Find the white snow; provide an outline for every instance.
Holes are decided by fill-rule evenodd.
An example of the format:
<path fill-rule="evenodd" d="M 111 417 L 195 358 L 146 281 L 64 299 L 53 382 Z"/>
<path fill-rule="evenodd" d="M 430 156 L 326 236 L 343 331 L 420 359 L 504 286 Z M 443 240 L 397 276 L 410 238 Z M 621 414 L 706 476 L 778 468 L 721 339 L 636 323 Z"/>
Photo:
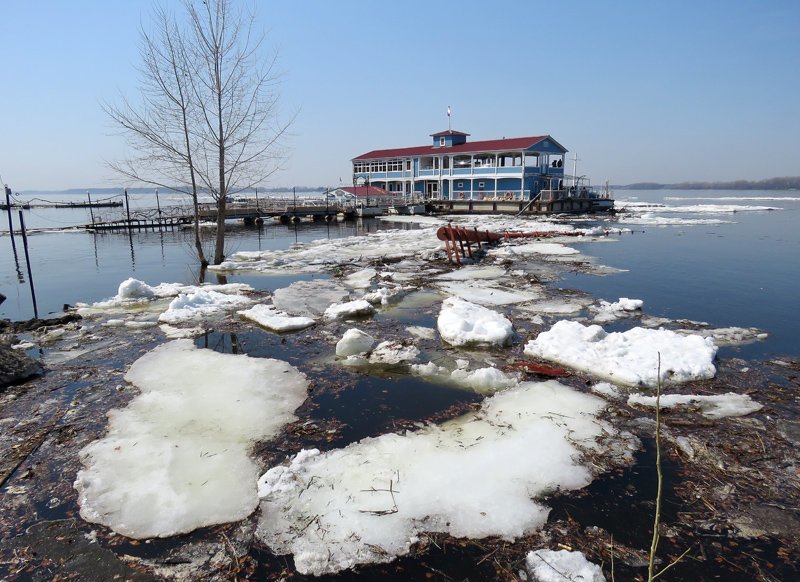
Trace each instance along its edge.
<path fill-rule="evenodd" d="M 349 317 L 366 316 L 373 314 L 376 310 L 371 303 L 363 299 L 330 305 L 325 311 L 323 316 L 327 319 L 344 319 Z"/>
<path fill-rule="evenodd" d="M 270 305 L 258 304 L 247 310 L 238 311 L 238 314 L 257 323 L 265 328 L 279 332 L 293 331 L 307 328 L 315 324 L 314 318 L 299 316 L 291 316 L 285 313 L 280 312 Z"/>
<path fill-rule="evenodd" d="M 630 439 L 616 434 L 610 426 L 596 419 L 605 402 L 552 382 L 529 383 L 486 399 L 480 410 L 440 426 L 429 426 L 415 433 L 387 434 L 324 453 L 315 450 L 299 452 L 288 464 L 272 468 L 259 479 L 259 495 L 262 499 L 257 535 L 276 554 L 292 553 L 299 573 L 317 575 L 337 572 L 363 563 L 386 562 L 406 553 L 421 532 L 447 532 L 456 537 L 482 538 L 488 536 L 517 537 L 544 525 L 549 510 L 539 501 L 551 491 L 581 488 L 591 481 L 591 472 L 581 461 L 581 450 L 602 451 L 608 445 L 621 455 L 619 462 L 630 461 Z"/>
<path fill-rule="evenodd" d="M 660 354 L 661 382 L 681 382 L 711 378 L 717 373 L 713 363 L 717 350 L 712 340 L 695 335 L 687 336 L 666 330 L 654 330 L 637 327 L 624 332 L 607 333 L 598 325 L 585 326 L 577 322 L 563 320 L 557 322 L 549 331 L 543 332 L 535 339 L 528 342 L 523 350 L 526 354 L 550 360 L 575 369 L 581 370 L 610 381 L 623 384 L 656 386 L 658 381 L 658 359 Z"/>
<path fill-rule="evenodd" d="M 747 395 L 729 392 L 721 395 L 687 395 L 681 394 L 661 395 L 659 403 L 661 408 L 674 408 L 685 406 L 699 408 L 702 414 L 709 418 L 716 419 L 726 417 L 734 417 L 743 416 L 762 409 L 762 405 L 754 401 Z M 628 405 L 638 405 L 655 408 L 656 404 L 656 397 L 633 394 L 628 397 Z"/>
<path fill-rule="evenodd" d="M 279 360 L 224 354 L 195 348 L 191 340 L 176 340 L 160 346 L 143 356 L 132 365 L 125 377 L 142 392 L 124 408 L 110 411 L 107 436 L 86 446 L 79 454 L 84 467 L 78 474 L 75 483 L 83 519 L 108 526 L 119 534 L 135 538 L 163 537 L 191 531 L 199 527 L 244 519 L 257 505 L 256 484 L 259 468 L 249 454 L 253 442 L 270 438 L 295 417 L 293 411 L 305 400 L 307 384 L 304 375 L 288 364 Z"/>
<path fill-rule="evenodd" d="M 205 290 L 201 288 L 187 294 L 182 293 L 172 301 L 166 311 L 159 316 L 159 322 L 173 324 L 202 317 L 205 317 L 229 310 L 238 308 L 252 303 L 252 299 L 239 295 L 230 295 L 211 290 Z"/>
<path fill-rule="evenodd" d="M 340 357 L 346 357 L 370 351 L 376 342 L 375 338 L 368 334 L 356 328 L 353 328 L 346 331 L 343 336 L 336 344 L 336 355 Z"/>
<path fill-rule="evenodd" d="M 511 323 L 505 316 L 487 308 L 468 302 L 456 297 L 451 297 L 444 300 L 437 322 L 437 327 L 442 338 L 451 345 L 460 346 L 475 344 L 484 344 L 504 346 L 510 343 L 513 335 L 513 327 Z"/>
<path fill-rule="evenodd" d="M 538 582 L 607 582 L 600 566 L 589 562 L 581 552 L 564 550 L 556 551 L 545 549 L 528 552 L 526 559 L 527 572 L 533 581 Z"/>

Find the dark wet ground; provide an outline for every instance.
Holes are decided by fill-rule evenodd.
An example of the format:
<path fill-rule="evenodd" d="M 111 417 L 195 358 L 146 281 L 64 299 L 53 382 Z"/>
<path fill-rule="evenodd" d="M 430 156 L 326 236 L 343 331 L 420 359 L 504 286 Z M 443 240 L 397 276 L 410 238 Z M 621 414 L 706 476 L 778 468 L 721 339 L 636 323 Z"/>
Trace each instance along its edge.
<path fill-rule="evenodd" d="M 0 499 L 0 578 L 12 580 L 305 579 L 294 570 L 291 556 L 275 556 L 253 538 L 257 515 L 242 522 L 207 528 L 174 538 L 134 541 L 80 519 L 73 482 L 80 467 L 77 452 L 105 432 L 105 411 L 125 405 L 136 393 L 122 378 L 128 366 L 164 339 L 157 329 L 137 332 L 97 327 L 94 339 L 82 342 L 91 351 L 50 368 L 45 376 L 0 392 L 2 495 Z M 688 550 L 680 562 L 661 577 L 666 580 L 800 580 L 800 486 L 799 461 L 800 365 L 790 360 L 753 365 L 729 357 L 718 362 L 719 374 L 714 380 L 689 384 L 672 391 L 700 394 L 732 391 L 749 394 L 765 406 L 760 412 L 738 419 L 709 420 L 690 410 L 663 414 L 662 450 L 665 483 L 658 557 L 661 568 Z M 646 578 L 656 489 L 653 412 L 633 409 L 622 402 L 610 402 L 607 419 L 639 436 L 644 444 L 632 466 L 611 468 L 606 459 L 591 459 L 599 475 L 588 488 L 550 498 L 551 516 L 544 530 L 514 541 L 496 539 L 462 540 L 441 534 L 423 536 L 410 555 L 385 565 L 364 567 L 328 579 L 517 579 L 528 551 L 542 547 L 579 550 L 602 566 L 607 577 L 623 581 Z M 389 368 L 375 374 L 330 365 L 334 345 L 315 328 L 287 335 L 271 334 L 243 321 L 225 321 L 196 341 L 198 346 L 223 352 L 284 359 L 297 367 L 310 378 L 309 398 L 297 411 L 298 418 L 278 439 L 256 445 L 256 455 L 267 467 L 304 448 L 336 449 L 368 436 L 413 429 L 420 423 L 450 419 L 474 407 L 483 397 L 470 392 L 427 383 Z M 386 338 L 397 328 L 396 321 L 379 318 L 364 323 L 366 331 L 379 327 Z M 508 351 L 494 356 L 508 361 L 521 358 L 521 339 Z M 578 389 L 588 390 L 589 378 L 574 375 L 562 381 Z M 675 446 L 677 436 L 691 439 L 693 455 Z M 416 319 L 430 323 L 434 312 L 422 309 Z"/>

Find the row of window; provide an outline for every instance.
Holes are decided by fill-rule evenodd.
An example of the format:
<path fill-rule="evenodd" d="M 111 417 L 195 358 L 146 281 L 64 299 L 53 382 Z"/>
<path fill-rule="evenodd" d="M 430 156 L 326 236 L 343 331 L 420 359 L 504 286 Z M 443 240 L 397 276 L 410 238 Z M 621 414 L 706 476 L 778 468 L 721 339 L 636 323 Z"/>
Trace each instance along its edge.
<path fill-rule="evenodd" d="M 370 162 L 360 161 L 354 162 L 353 167 L 354 173 L 381 172 L 403 171 L 403 160 L 389 160 L 387 161 Z M 409 171 L 411 170 L 411 160 L 405 160 L 405 169 Z"/>

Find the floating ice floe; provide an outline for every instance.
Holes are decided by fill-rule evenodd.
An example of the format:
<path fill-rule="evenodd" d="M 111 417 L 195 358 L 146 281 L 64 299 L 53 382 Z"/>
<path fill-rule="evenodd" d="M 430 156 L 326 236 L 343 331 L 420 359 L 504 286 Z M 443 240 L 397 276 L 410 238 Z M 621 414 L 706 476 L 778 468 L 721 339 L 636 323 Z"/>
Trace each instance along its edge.
<path fill-rule="evenodd" d="M 536 530 L 546 522 L 549 509 L 540 501 L 555 490 L 571 490 L 585 486 L 593 479 L 589 464 L 581 461 L 583 451 L 613 452 L 622 463 L 631 461 L 632 437 L 620 434 L 596 417 L 606 405 L 603 400 L 552 382 L 528 383 L 484 400 L 481 410 L 439 426 L 427 427 L 415 433 L 387 434 L 324 453 L 314 450 L 299 452 L 289 463 L 269 469 L 258 481 L 262 509 L 256 535 L 276 554 L 293 554 L 295 566 L 300 573 L 316 575 L 338 572 L 360 564 L 388 562 L 407 552 L 422 532 L 445 532 L 457 537 L 480 538 L 491 536 L 514 538 Z"/>
<path fill-rule="evenodd" d="M 665 382 L 681 382 L 712 378 L 717 370 L 713 363 L 717 350 L 712 340 L 695 335 L 687 336 L 666 330 L 655 330 L 638 327 L 624 332 L 607 333 L 598 325 L 585 326 L 577 322 L 563 320 L 556 323 L 549 331 L 543 332 L 525 345 L 524 352 L 529 355 L 542 358 L 621 384 L 656 386 L 659 379 L 658 372 L 660 355 L 660 381 Z"/>
<path fill-rule="evenodd" d="M 764 407 L 746 395 L 729 392 L 721 395 L 692 395 L 676 394 L 660 396 L 659 404 L 661 409 L 668 408 L 689 407 L 698 408 L 704 416 L 714 419 L 743 416 L 759 410 Z M 633 394 L 628 397 L 628 404 L 656 408 L 656 397 Z"/>
<path fill-rule="evenodd" d="M 170 339 L 185 339 L 198 337 L 207 332 L 203 327 L 199 326 L 188 328 L 177 327 L 167 324 L 163 324 L 158 327 L 166 337 Z"/>
<path fill-rule="evenodd" d="M 374 313 L 375 309 L 371 303 L 363 299 L 342 303 L 338 303 L 331 305 L 325 310 L 324 315 L 325 319 L 344 319 L 350 317 L 368 316 Z"/>
<path fill-rule="evenodd" d="M 136 361 L 125 377 L 142 392 L 124 408 L 110 411 L 107 434 L 79 452 L 84 468 L 78 472 L 75 485 L 83 519 L 108 526 L 116 532 L 132 538 L 162 537 L 189 532 L 199 527 L 245 519 L 257 506 L 256 480 L 260 468 L 249 455 L 253 442 L 270 438 L 295 418 L 294 411 L 306 398 L 307 383 L 304 375 L 285 362 L 197 349 L 190 340 L 177 340 L 158 347 Z"/>
<path fill-rule="evenodd" d="M 207 291 L 201 288 L 191 293 L 178 295 L 169 305 L 166 311 L 159 316 L 159 322 L 173 324 L 212 315 L 242 307 L 251 304 L 254 300 L 241 295 L 230 295 L 211 290 Z"/>
<path fill-rule="evenodd" d="M 340 302 L 349 297 L 349 292 L 337 283 L 326 279 L 317 279 L 310 281 L 297 281 L 284 288 L 276 289 L 273 294 L 273 304 L 275 308 L 288 314 L 297 316 L 320 317 L 331 304 Z"/>
<path fill-rule="evenodd" d="M 588 561 L 581 552 L 564 550 L 556 551 L 545 549 L 528 552 L 526 559 L 527 574 L 533 582 L 607 582 L 600 566 Z"/>
<path fill-rule="evenodd" d="M 340 362 L 344 366 L 357 367 L 361 366 L 374 365 L 385 366 L 411 362 L 416 359 L 420 352 L 414 345 L 409 343 L 395 340 L 389 340 L 380 343 L 372 349 L 365 355 L 363 351 L 349 356 Z"/>
<path fill-rule="evenodd" d="M 401 300 L 403 296 L 410 288 L 398 287 L 381 287 L 364 295 L 363 299 L 374 305 L 383 305 L 385 306 Z"/>
<path fill-rule="evenodd" d="M 479 393 L 489 394 L 515 387 L 519 384 L 518 379 L 494 367 L 487 367 L 470 370 L 466 368 L 468 361 L 461 361 L 460 365 L 452 371 L 431 361 L 426 364 L 415 364 L 411 366 L 411 372 L 415 375 L 423 377 L 430 381 L 437 381 L 472 390 Z"/>
<path fill-rule="evenodd" d="M 726 327 L 727 328 L 676 330 L 677 333 L 688 335 L 698 335 L 711 338 L 717 346 L 732 346 L 750 343 L 768 338 L 768 334 L 756 328 Z"/>
<path fill-rule="evenodd" d="M 484 344 L 502 346 L 510 344 L 513 334 L 513 327 L 510 321 L 503 315 L 494 311 L 456 297 L 451 297 L 444 300 L 437 322 L 437 328 L 443 340 L 452 345 L 461 346 L 473 344 Z"/>
<path fill-rule="evenodd" d="M 591 303 L 592 299 L 583 297 L 568 297 L 561 299 L 549 299 L 516 306 L 518 310 L 535 314 L 556 315 L 566 315 L 580 312 Z"/>
<path fill-rule="evenodd" d="M 631 316 L 636 313 L 641 313 L 641 309 L 644 301 L 637 299 L 620 298 L 618 301 L 613 303 L 601 300 L 597 306 L 592 308 L 595 313 L 594 321 L 598 323 L 604 323 Z"/>
<path fill-rule="evenodd" d="M 519 244 L 504 244 L 490 250 L 489 255 L 495 257 L 505 257 L 520 258 L 529 255 L 543 255 L 560 256 L 581 254 L 578 250 L 563 244 L 548 242 L 528 242 Z"/>
<path fill-rule="evenodd" d="M 653 213 L 644 213 L 640 214 L 617 214 L 616 221 L 628 224 L 637 224 L 662 227 L 671 226 L 688 226 L 711 225 L 733 224 L 733 221 L 720 219 L 704 218 L 670 217 L 660 216 Z"/>
<path fill-rule="evenodd" d="M 365 353 L 371 350 L 377 340 L 370 335 L 356 328 L 353 328 L 346 331 L 343 336 L 336 344 L 336 355 L 340 357 L 346 357 Z"/>
<path fill-rule="evenodd" d="M 237 313 L 242 316 L 255 322 L 265 328 L 279 332 L 295 331 L 307 328 L 315 324 L 314 318 L 299 316 L 291 316 L 275 309 L 273 306 L 258 304 L 247 310 L 238 311 Z"/>
<path fill-rule="evenodd" d="M 436 330 L 432 328 L 428 327 L 420 326 L 410 326 L 405 329 L 410 334 L 421 339 L 435 339 L 436 335 Z"/>
<path fill-rule="evenodd" d="M 344 283 L 350 287 L 362 289 L 370 287 L 371 282 L 377 275 L 377 271 L 373 268 L 365 268 L 350 274 L 344 278 Z"/>
<path fill-rule="evenodd" d="M 496 281 L 487 281 L 478 280 L 474 281 L 446 281 L 437 283 L 436 287 L 447 294 L 459 297 L 467 301 L 487 306 L 498 305 L 496 306 L 528 302 L 540 298 L 540 293 L 536 290 L 524 290 L 506 286 Z"/>
<path fill-rule="evenodd" d="M 117 319 L 111 318 L 100 324 L 105 327 L 124 327 L 133 330 L 139 330 L 148 329 L 157 326 L 158 322 L 154 321 L 140 320 L 135 320 Z"/>

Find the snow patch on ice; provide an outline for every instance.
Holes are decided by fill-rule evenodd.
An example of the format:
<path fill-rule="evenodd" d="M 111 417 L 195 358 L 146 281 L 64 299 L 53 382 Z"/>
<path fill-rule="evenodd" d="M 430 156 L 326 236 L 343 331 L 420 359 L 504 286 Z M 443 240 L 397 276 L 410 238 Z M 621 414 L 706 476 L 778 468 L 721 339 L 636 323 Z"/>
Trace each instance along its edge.
<path fill-rule="evenodd" d="M 462 346 L 473 344 L 486 344 L 500 346 L 508 345 L 511 341 L 513 334 L 513 327 L 510 321 L 503 315 L 491 310 L 456 297 L 451 297 L 444 300 L 437 322 L 437 327 L 442 338 L 451 345 Z"/>
<path fill-rule="evenodd" d="M 293 411 L 305 400 L 307 383 L 304 375 L 285 362 L 197 349 L 191 340 L 176 340 L 158 347 L 136 361 L 125 377 L 142 392 L 124 408 L 110 411 L 107 436 L 90 444 L 79 453 L 84 468 L 78 472 L 75 483 L 81 515 L 86 521 L 104 524 L 120 534 L 134 538 L 162 537 L 189 532 L 199 527 L 244 519 L 257 505 L 256 480 L 260 469 L 249 454 L 253 442 L 270 438 L 295 418 Z"/>
<path fill-rule="evenodd" d="M 585 326 L 577 322 L 563 320 L 556 323 L 549 331 L 540 333 L 537 338 L 528 342 L 523 350 L 526 354 L 542 358 L 595 375 L 613 382 L 634 385 L 656 386 L 658 379 L 658 358 L 660 353 L 661 382 L 681 382 L 712 378 L 717 371 L 713 363 L 717 350 L 712 340 L 695 335 L 685 336 L 666 330 L 654 330 L 637 327 L 624 332 L 607 333 L 598 325 Z"/>

